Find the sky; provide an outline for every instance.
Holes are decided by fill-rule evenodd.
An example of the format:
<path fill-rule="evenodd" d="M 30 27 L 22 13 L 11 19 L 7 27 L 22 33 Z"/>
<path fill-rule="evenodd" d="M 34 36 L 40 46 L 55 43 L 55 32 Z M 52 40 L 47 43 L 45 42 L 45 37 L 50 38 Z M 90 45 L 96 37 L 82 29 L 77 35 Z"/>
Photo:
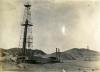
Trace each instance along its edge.
<path fill-rule="evenodd" d="M 56 48 L 60 48 L 61 51 L 64 51 L 73 48 L 87 48 L 87 46 L 91 49 L 93 50 L 100 51 L 100 19 L 100 1 L 96 0 L 31 0 L 31 4 L 32 6 L 31 10 L 32 16 L 31 21 L 34 26 L 33 27 L 33 48 L 31 49 L 39 49 L 45 51 L 46 53 L 50 53 L 55 52 L 55 51 Z M 21 26 L 19 26 L 23 23 L 24 7 L 24 0 L 0 0 L 0 48 L 4 48 L 6 49 L 18 47 L 20 42 L 21 30 Z"/>

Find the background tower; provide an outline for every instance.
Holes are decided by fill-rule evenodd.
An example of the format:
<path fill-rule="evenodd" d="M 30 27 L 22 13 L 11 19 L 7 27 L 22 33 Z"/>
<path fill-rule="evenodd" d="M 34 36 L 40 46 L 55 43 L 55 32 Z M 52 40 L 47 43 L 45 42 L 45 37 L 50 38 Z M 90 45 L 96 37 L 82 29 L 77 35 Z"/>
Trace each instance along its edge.
<path fill-rule="evenodd" d="M 60 49 L 58 48 L 56 48 L 56 59 L 59 63 L 60 61 L 61 56 L 60 53 Z"/>

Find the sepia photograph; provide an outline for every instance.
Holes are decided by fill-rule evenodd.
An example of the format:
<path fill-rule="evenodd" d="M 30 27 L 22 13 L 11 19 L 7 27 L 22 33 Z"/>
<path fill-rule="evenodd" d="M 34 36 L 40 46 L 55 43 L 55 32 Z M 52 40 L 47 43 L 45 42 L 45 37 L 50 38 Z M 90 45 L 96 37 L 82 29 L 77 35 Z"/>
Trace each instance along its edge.
<path fill-rule="evenodd" d="M 100 0 L 0 0 L 0 72 L 100 72 Z"/>

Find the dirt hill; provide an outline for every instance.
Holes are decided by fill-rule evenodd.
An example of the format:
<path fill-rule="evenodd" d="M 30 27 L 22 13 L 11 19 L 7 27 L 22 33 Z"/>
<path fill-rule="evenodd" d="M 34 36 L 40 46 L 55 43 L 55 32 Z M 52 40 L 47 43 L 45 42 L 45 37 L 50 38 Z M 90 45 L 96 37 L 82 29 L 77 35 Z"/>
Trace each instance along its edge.
<path fill-rule="evenodd" d="M 61 59 L 66 60 L 96 60 L 100 55 L 100 53 L 96 51 L 91 50 L 83 48 L 79 49 L 80 48 L 75 48 L 62 52 L 57 53 L 59 54 Z M 52 53 L 52 54 L 47 55 L 47 57 L 56 57 L 56 53 Z"/>

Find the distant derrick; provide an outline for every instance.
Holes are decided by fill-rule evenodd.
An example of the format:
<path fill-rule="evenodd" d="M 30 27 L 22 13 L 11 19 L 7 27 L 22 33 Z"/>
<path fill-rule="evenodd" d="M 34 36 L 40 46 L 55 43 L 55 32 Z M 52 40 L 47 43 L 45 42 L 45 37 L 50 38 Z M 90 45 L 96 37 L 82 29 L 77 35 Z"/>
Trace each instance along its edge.
<path fill-rule="evenodd" d="M 60 56 L 61 56 L 60 53 L 60 49 L 58 48 L 56 48 L 56 59 L 59 63 L 61 61 Z"/>

